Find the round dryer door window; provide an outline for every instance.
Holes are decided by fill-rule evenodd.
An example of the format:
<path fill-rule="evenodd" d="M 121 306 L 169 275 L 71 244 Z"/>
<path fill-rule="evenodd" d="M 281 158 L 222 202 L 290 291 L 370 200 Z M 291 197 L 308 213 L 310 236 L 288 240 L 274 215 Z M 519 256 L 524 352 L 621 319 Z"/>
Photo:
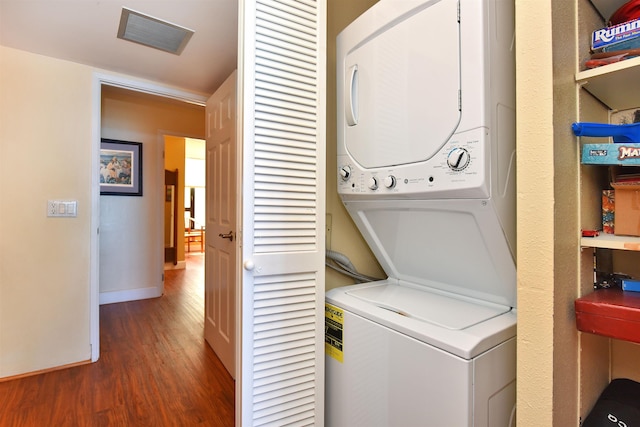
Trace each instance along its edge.
<path fill-rule="evenodd" d="M 381 26 L 382 30 L 369 34 L 362 32 L 343 42 L 348 46 L 343 69 L 338 78 L 344 79 L 344 120 L 341 124 L 344 130 L 346 149 L 356 162 L 366 168 L 372 168 L 407 164 L 427 160 L 436 154 L 455 131 L 460 119 L 459 102 L 460 78 L 460 30 L 458 21 L 457 0 L 444 0 L 437 2 L 426 2 L 400 16 L 388 16 L 388 24 Z"/>

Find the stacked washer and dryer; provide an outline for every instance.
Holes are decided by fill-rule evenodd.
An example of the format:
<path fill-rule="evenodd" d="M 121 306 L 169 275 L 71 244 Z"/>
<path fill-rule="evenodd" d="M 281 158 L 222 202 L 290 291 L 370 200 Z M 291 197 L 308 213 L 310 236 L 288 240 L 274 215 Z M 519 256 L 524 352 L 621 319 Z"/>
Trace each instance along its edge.
<path fill-rule="evenodd" d="M 338 134 L 338 191 L 345 206 L 386 273 L 389 279 L 333 289 L 326 294 L 327 311 L 334 320 L 327 324 L 326 384 L 326 421 L 328 426 L 361 426 L 498 427 L 515 425 L 516 337 L 514 1 L 510 0 L 381 0 L 344 30 L 337 38 Z"/>

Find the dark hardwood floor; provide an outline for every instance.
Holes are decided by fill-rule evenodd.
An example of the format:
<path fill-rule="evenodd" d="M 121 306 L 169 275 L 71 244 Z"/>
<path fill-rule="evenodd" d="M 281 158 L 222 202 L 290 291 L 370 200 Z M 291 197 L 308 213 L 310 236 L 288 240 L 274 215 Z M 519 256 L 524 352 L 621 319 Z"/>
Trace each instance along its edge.
<path fill-rule="evenodd" d="M 101 356 L 99 362 L 0 383 L 0 426 L 186 426 L 215 426 L 230 427 L 234 425 L 234 381 L 203 338 L 204 314 L 203 255 L 188 255 L 188 269 L 165 271 L 165 295 L 161 298 L 100 306 Z"/>

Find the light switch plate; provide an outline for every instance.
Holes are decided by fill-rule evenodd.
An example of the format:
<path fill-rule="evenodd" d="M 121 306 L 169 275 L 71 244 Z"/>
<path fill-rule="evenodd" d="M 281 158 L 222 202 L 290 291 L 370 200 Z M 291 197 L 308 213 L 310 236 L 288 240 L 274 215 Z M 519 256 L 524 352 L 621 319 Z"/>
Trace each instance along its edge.
<path fill-rule="evenodd" d="M 77 217 L 77 200 L 47 200 L 47 217 Z"/>

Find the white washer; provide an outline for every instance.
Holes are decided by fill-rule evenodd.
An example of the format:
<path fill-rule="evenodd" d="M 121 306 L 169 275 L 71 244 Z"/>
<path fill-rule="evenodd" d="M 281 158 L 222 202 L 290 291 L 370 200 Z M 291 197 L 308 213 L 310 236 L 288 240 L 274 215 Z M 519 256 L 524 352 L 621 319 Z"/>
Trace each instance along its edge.
<path fill-rule="evenodd" d="M 326 376 L 326 426 L 396 426 L 401 427 L 424 426 L 436 427 L 481 426 L 494 427 L 514 425 L 515 383 L 515 314 L 501 306 L 478 303 L 441 294 L 431 294 L 411 285 L 399 285 L 391 280 L 370 285 L 349 287 L 327 298 L 330 307 L 342 316 L 341 325 L 342 362 L 327 355 Z"/>
<path fill-rule="evenodd" d="M 338 194 L 386 273 L 388 280 L 338 288 L 327 292 L 326 421 L 328 426 L 474 426 L 501 427 L 515 424 L 515 346 L 516 322 L 515 225 L 515 131 L 514 0 L 381 0 L 342 32 L 337 38 L 338 134 Z"/>

